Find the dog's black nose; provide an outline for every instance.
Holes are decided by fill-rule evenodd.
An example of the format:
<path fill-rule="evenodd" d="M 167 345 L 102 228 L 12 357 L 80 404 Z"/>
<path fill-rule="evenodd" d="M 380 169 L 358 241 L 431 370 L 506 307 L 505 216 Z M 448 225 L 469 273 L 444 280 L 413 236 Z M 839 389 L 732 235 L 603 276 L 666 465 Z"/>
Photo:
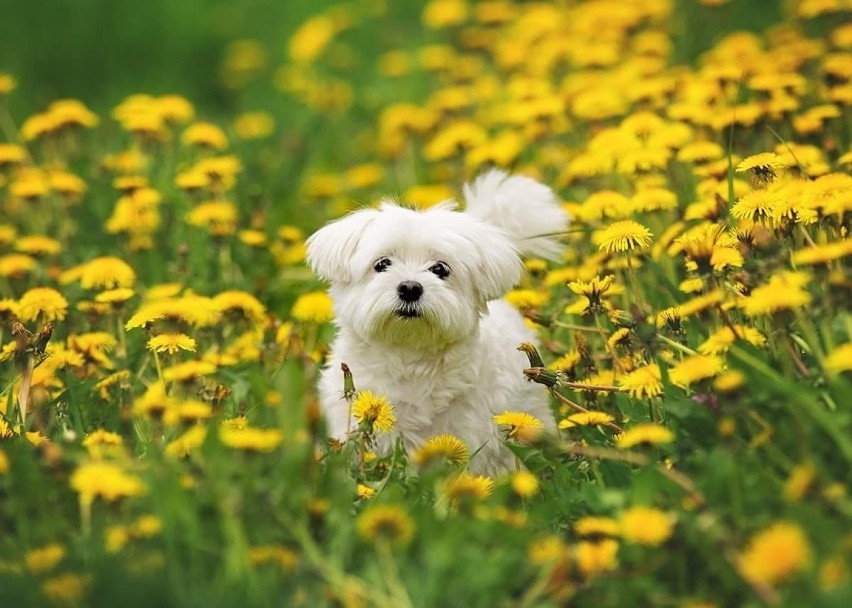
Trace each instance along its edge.
<path fill-rule="evenodd" d="M 423 293 L 423 287 L 419 282 L 413 281 L 403 281 L 398 286 L 398 294 L 401 300 L 410 303 L 417 301 Z"/>

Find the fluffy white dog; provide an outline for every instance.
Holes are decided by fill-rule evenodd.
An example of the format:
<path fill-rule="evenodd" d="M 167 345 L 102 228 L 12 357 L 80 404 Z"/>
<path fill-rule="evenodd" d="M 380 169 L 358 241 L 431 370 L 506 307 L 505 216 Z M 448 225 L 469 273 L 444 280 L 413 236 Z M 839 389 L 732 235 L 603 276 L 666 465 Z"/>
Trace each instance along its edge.
<path fill-rule="evenodd" d="M 349 420 L 350 406 L 342 397 L 341 362 L 351 367 L 357 388 L 388 396 L 397 420 L 393 434 L 379 436 L 379 449 L 387 450 L 399 437 L 409 452 L 436 435 L 449 433 L 463 440 L 474 455 L 469 465 L 472 471 L 492 475 L 513 467 L 514 461 L 492 416 L 507 410 L 528 412 L 553 426 L 547 395 L 541 387 L 526 381 L 521 372 L 528 364 L 526 356 L 516 350 L 521 342 L 535 342 L 534 334 L 524 323 L 520 314 L 501 298 L 518 282 L 522 271 L 521 254 L 555 258 L 563 251 L 557 239 L 545 236 L 565 229 L 569 220 L 549 188 L 529 178 L 490 171 L 464 187 L 466 210 L 459 213 L 453 200 L 421 212 L 385 202 L 377 209 L 362 209 L 327 225 L 308 238 L 307 261 L 316 274 L 330 281 L 338 329 L 329 362 L 320 379 L 319 393 L 331 436 L 344 440 L 348 429 L 357 426 Z"/>

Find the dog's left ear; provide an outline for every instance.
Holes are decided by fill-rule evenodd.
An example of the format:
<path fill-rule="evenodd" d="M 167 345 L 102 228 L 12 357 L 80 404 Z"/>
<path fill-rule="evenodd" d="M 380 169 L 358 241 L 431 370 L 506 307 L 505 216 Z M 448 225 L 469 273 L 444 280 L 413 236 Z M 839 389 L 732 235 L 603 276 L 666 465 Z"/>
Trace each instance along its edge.
<path fill-rule="evenodd" d="M 321 277 L 332 282 L 347 282 L 351 280 L 350 263 L 365 230 L 379 213 L 374 209 L 364 209 L 352 213 L 323 227 L 308 238 L 307 243 L 307 263 L 314 272 Z"/>
<path fill-rule="evenodd" d="M 508 236 L 498 228 L 482 223 L 477 222 L 477 226 L 470 232 L 468 236 L 474 244 L 479 254 L 479 262 L 474 270 L 474 285 L 484 301 L 494 300 L 502 297 L 519 282 L 522 270 L 522 264 L 518 251 Z"/>

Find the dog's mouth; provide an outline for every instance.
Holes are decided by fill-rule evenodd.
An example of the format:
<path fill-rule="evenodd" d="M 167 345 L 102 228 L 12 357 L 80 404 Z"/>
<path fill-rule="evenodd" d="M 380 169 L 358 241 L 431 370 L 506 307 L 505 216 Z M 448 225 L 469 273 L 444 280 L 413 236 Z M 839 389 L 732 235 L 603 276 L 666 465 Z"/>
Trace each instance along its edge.
<path fill-rule="evenodd" d="M 422 316 L 422 314 L 418 307 L 412 306 L 401 306 L 394 311 L 398 317 L 407 319 L 414 318 L 418 318 Z"/>

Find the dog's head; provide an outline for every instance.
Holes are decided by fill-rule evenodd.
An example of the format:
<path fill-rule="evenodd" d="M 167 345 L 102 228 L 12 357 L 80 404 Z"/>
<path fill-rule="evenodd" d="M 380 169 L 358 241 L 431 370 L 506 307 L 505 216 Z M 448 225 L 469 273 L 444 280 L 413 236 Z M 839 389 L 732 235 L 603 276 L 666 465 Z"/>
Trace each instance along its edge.
<path fill-rule="evenodd" d="M 430 348 L 437 348 L 467 337 L 474 332 L 488 301 L 502 296 L 520 279 L 521 265 L 518 253 L 510 240 L 501 230 L 467 214 L 456 212 L 453 204 L 443 204 L 425 211 L 416 211 L 385 202 L 380 208 L 360 210 L 327 225 L 312 235 L 307 241 L 307 262 L 317 274 L 330 281 L 338 323 L 369 342 Z"/>

